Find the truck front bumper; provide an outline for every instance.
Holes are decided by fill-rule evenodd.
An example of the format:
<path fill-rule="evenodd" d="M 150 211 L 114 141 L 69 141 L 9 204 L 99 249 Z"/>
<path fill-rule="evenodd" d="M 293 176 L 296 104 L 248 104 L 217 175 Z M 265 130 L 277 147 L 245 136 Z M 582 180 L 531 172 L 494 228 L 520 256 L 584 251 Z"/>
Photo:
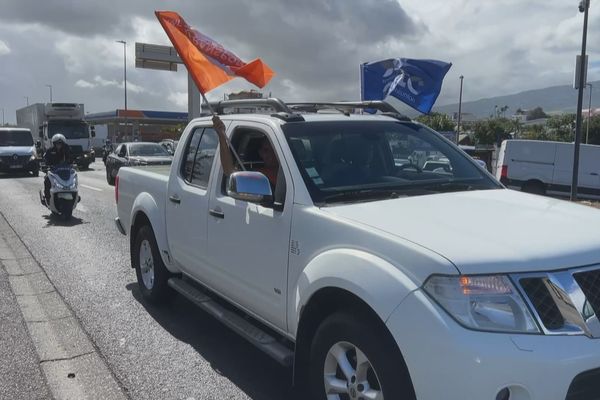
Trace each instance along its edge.
<path fill-rule="evenodd" d="M 503 389 L 509 389 L 511 400 L 573 400 L 598 398 L 600 387 L 600 340 L 581 336 L 555 336 L 493 333 L 468 330 L 459 325 L 423 292 L 419 290 L 409 295 L 394 312 L 386 322 L 406 361 L 418 400 L 496 400 Z M 572 396 L 577 389 L 583 397 Z"/>

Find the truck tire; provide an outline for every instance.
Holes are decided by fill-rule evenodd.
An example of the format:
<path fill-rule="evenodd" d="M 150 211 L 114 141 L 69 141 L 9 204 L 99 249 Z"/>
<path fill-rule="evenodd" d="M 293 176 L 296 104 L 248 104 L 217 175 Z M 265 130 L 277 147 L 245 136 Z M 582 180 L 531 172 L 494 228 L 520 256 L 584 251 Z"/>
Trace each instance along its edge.
<path fill-rule="evenodd" d="M 410 377 L 404 361 L 392 337 L 380 321 L 364 313 L 338 312 L 327 317 L 317 329 L 311 347 L 309 359 L 309 387 L 312 399 L 326 400 L 331 399 L 362 399 L 373 398 L 389 400 L 415 400 L 416 398 Z M 359 366 L 356 360 L 362 360 Z"/>
<path fill-rule="evenodd" d="M 144 299 L 150 303 L 157 305 L 164 303 L 171 297 L 173 293 L 172 289 L 168 286 L 168 280 L 171 275 L 162 261 L 152 228 L 147 225 L 143 225 L 138 231 L 135 237 L 131 254 L 131 262 L 136 271 L 137 279 L 140 291 Z"/>
<path fill-rule="evenodd" d="M 528 181 L 523 184 L 521 189 L 523 192 L 540 195 L 546 195 L 546 190 L 545 186 L 542 182 L 536 181 Z"/>

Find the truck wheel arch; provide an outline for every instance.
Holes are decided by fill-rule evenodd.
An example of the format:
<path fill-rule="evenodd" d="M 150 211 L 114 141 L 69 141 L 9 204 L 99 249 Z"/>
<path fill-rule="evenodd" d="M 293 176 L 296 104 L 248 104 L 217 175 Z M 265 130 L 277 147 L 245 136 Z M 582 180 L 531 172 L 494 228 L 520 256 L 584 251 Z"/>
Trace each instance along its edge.
<path fill-rule="evenodd" d="M 180 271 L 174 270 L 172 264 L 164 252 L 169 250 L 166 234 L 159 227 L 164 226 L 164 216 L 161 215 L 161 211 L 153 198 L 147 193 L 141 193 L 135 200 L 132 209 L 132 215 L 130 231 L 130 249 L 132 249 L 136 234 L 139 228 L 145 224 L 149 225 L 152 229 L 164 263 L 167 268 L 171 272 L 176 273 Z"/>
<path fill-rule="evenodd" d="M 419 287 L 400 270 L 381 258 L 359 250 L 349 249 L 334 249 L 326 252 L 314 258 L 304 270 L 298 280 L 298 285 L 289 293 L 293 293 L 290 306 L 296 309 L 289 309 L 292 314 L 289 330 L 295 334 L 295 345 L 294 382 L 303 382 L 306 377 L 304 369 L 314 333 L 322 321 L 334 312 L 348 310 L 365 315 L 380 323 L 382 329 L 387 329 L 385 322 L 405 297 Z M 361 281 L 360 276 L 367 277 Z M 400 348 L 397 353 L 401 356 Z M 393 297 L 389 298 L 391 292 Z"/>

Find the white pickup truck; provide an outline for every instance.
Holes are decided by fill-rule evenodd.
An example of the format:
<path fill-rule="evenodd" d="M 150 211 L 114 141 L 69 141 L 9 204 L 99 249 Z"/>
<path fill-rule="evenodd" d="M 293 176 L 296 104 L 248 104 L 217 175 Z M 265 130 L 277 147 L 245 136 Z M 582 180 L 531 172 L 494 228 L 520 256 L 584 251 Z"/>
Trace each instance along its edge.
<path fill-rule="evenodd" d="M 144 299 L 158 304 L 175 292 L 179 292 L 284 365 L 293 365 L 295 383 L 308 399 L 551 400 L 600 399 L 600 212 L 585 206 L 508 190 L 458 148 L 429 128 L 392 113 L 352 114 L 346 108 L 365 107 L 389 111 L 385 103 L 320 105 L 340 113 L 320 113 L 318 104 L 286 104 L 273 98 L 262 101 L 276 110 L 275 114 L 222 114 L 227 133 L 244 166 L 226 178 L 219 159 L 217 135 L 209 118 L 194 119 L 185 129 L 171 167 L 121 168 L 115 190 L 118 210 L 117 228 L 130 237 L 131 259 Z M 256 148 L 267 138 L 280 164 L 275 185 L 260 172 L 262 162 Z M 448 159 L 449 168 L 423 169 L 428 159 Z M 260 103 L 238 101 L 228 105 L 234 108 Z"/>

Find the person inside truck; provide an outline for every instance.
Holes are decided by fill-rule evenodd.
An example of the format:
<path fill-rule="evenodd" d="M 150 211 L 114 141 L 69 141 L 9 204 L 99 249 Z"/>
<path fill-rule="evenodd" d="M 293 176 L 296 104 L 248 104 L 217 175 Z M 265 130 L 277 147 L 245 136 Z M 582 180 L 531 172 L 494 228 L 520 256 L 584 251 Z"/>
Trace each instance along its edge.
<path fill-rule="evenodd" d="M 52 138 L 52 147 L 45 152 L 44 159 L 46 166 L 50 167 L 71 162 L 71 156 L 70 149 L 66 141 L 65 136 L 57 132 Z M 49 179 L 46 175 L 44 182 L 44 192 L 47 202 L 50 198 L 50 190 L 51 184 Z"/>
<path fill-rule="evenodd" d="M 279 168 L 279 163 L 274 150 L 266 135 L 261 140 L 258 150 L 258 154 L 263 162 L 262 166 L 253 169 L 254 171 L 263 173 L 268 179 L 273 190 L 276 186 Z M 227 142 L 225 125 L 217 115 L 214 115 L 212 120 L 214 128 L 218 135 L 219 139 L 220 158 L 225 176 L 229 176 L 237 170 L 235 163 L 233 160 L 232 155 Z"/>

